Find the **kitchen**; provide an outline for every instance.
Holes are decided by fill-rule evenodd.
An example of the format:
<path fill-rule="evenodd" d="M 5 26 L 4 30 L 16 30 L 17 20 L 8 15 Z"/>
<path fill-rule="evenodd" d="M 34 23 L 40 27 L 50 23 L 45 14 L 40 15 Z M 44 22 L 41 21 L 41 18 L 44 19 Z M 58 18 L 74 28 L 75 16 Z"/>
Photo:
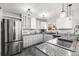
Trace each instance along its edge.
<path fill-rule="evenodd" d="M 3 56 L 79 56 L 79 46 L 78 48 L 79 42 L 79 23 L 78 19 L 79 19 L 78 17 L 79 11 L 78 12 L 79 8 L 79 3 L 0 3 L 0 55 Z"/>

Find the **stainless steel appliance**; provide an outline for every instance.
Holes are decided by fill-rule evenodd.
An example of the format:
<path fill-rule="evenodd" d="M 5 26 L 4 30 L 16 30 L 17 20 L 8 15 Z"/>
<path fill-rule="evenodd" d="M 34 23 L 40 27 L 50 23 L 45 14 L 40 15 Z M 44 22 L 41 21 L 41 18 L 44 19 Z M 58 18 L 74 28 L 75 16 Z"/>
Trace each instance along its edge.
<path fill-rule="evenodd" d="M 2 34 L 1 32 L 2 36 L 1 38 L 2 38 L 1 42 L 2 40 L 1 44 L 2 42 L 2 55 L 4 56 L 8 56 L 13 55 L 22 51 L 22 47 L 23 45 L 22 44 L 23 40 L 22 42 L 22 37 L 21 24 L 21 20 L 9 19 L 3 19 L 1 26 L 2 25 L 1 29 L 2 27 Z"/>

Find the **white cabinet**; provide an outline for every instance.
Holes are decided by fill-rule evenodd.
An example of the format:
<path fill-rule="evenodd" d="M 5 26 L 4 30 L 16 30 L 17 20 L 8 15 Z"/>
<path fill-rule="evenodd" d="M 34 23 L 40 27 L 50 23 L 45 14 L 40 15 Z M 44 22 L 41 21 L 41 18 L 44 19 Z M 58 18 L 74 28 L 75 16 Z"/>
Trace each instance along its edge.
<path fill-rule="evenodd" d="M 43 35 L 41 34 L 37 34 L 35 35 L 31 35 L 23 36 L 23 48 L 25 48 L 38 43 L 43 42 Z"/>
<path fill-rule="evenodd" d="M 41 29 L 41 22 L 38 20 L 36 20 L 36 27 L 37 29 Z"/>
<path fill-rule="evenodd" d="M 30 29 L 31 27 L 31 17 L 29 15 L 29 17 L 26 15 L 22 15 L 22 21 L 23 29 Z"/>
<path fill-rule="evenodd" d="M 32 17 L 31 20 L 31 27 L 32 29 L 36 29 L 36 18 Z"/>
<path fill-rule="evenodd" d="M 36 18 L 36 28 L 39 29 L 47 29 L 48 28 L 47 24 L 48 26 L 47 22 L 47 19 L 40 18 Z"/>
<path fill-rule="evenodd" d="M 29 45 L 30 37 L 28 36 L 23 36 L 23 48 L 30 46 Z"/>
<path fill-rule="evenodd" d="M 45 34 L 44 35 L 44 42 L 48 41 L 49 40 L 53 39 L 53 35 Z"/>
<path fill-rule="evenodd" d="M 46 34 L 42 35 L 44 34 L 33 34 L 35 35 L 31 35 L 23 36 L 23 48 L 25 48 L 33 45 L 36 44 L 43 42 L 45 42 L 49 40 L 53 39 L 53 35 Z"/>
<path fill-rule="evenodd" d="M 36 29 L 36 18 L 34 17 L 29 16 L 25 15 L 22 15 L 22 23 L 23 29 Z"/>
<path fill-rule="evenodd" d="M 43 41 L 43 34 L 39 34 L 35 36 L 37 37 L 36 38 L 38 43 Z"/>
<path fill-rule="evenodd" d="M 41 29 L 47 29 L 47 22 L 41 21 Z"/>

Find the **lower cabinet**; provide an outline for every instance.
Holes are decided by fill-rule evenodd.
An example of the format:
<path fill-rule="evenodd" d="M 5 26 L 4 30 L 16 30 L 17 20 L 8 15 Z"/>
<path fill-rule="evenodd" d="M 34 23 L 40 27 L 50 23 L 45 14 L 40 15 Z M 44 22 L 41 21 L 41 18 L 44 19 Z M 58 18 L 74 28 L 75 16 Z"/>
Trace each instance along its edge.
<path fill-rule="evenodd" d="M 49 40 L 53 39 L 53 35 L 45 34 L 44 35 L 44 42 L 48 41 Z"/>
<path fill-rule="evenodd" d="M 23 36 L 23 48 L 25 48 L 38 43 L 43 42 L 43 34 L 37 34 L 35 35 L 31 35 Z"/>
<path fill-rule="evenodd" d="M 23 36 L 23 48 L 25 48 L 38 43 L 45 42 L 49 40 L 53 39 L 53 35 L 45 34 L 34 34 L 36 35 L 31 35 Z"/>

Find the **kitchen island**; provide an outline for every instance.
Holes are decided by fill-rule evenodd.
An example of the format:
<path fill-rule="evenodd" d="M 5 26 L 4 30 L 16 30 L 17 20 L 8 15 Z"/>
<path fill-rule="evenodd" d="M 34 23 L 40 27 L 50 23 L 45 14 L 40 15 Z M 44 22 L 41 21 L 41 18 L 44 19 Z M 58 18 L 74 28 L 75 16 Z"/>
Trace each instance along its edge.
<path fill-rule="evenodd" d="M 75 45 L 75 51 L 73 48 L 74 51 L 69 50 L 55 45 L 51 44 L 46 42 L 47 43 L 45 43 L 35 46 L 36 49 L 35 52 L 37 56 L 79 56 L 79 49 L 78 45 Z"/>

